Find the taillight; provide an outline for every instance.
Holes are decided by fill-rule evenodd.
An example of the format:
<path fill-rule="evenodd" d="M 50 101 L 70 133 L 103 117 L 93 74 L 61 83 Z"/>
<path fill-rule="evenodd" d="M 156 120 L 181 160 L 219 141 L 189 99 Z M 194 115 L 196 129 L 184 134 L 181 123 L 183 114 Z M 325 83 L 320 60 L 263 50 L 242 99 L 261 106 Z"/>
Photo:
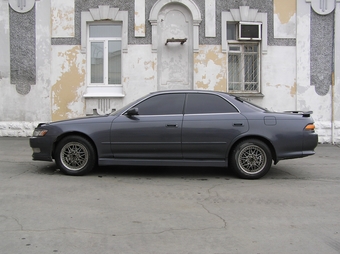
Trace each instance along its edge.
<path fill-rule="evenodd" d="M 306 125 L 304 129 L 305 130 L 314 131 L 315 129 L 315 125 L 313 123 L 309 123 L 311 124 Z"/>

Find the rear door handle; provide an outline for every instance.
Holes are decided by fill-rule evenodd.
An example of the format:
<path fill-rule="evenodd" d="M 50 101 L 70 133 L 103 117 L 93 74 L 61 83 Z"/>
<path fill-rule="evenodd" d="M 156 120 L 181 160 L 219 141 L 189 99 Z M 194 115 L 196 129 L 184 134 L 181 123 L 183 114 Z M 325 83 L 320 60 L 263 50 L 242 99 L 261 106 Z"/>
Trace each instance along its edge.
<path fill-rule="evenodd" d="M 167 124 L 166 127 L 172 128 L 176 128 L 179 126 L 176 124 Z"/>

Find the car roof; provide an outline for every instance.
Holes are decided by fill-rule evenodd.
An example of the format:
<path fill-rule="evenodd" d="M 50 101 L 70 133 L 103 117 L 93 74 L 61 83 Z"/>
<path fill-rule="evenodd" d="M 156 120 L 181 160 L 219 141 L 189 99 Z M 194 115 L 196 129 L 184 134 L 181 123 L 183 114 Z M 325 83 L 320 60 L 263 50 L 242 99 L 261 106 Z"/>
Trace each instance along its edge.
<path fill-rule="evenodd" d="M 175 89 L 173 90 L 162 90 L 151 92 L 151 94 L 158 93 L 195 93 L 200 92 L 207 93 L 205 92 L 211 93 L 209 92 L 214 93 L 222 93 L 218 91 L 206 90 L 202 90 L 186 89 Z"/>
<path fill-rule="evenodd" d="M 208 90 L 191 90 L 185 89 L 181 90 L 164 90 L 152 92 L 148 96 L 160 94 L 178 93 L 196 93 L 209 94 L 213 94 L 221 96 L 230 100 L 233 100 L 238 99 L 242 101 L 241 99 L 240 99 L 236 96 L 225 92 Z"/>
<path fill-rule="evenodd" d="M 152 95 L 157 94 L 174 93 L 204 93 L 215 94 L 231 96 L 230 94 L 224 92 L 208 90 L 191 90 L 185 89 L 187 90 L 164 90 L 152 92 L 150 94 Z"/>

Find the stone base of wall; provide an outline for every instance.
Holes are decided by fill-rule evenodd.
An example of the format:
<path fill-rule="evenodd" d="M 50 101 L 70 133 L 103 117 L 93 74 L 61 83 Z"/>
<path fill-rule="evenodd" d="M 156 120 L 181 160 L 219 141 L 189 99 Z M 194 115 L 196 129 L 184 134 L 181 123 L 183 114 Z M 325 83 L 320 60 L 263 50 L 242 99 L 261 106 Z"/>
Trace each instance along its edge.
<path fill-rule="evenodd" d="M 332 143 L 332 127 L 331 123 L 327 121 L 328 122 L 315 122 L 316 128 L 316 132 L 318 133 L 319 139 L 319 143 Z M 333 128 L 334 128 L 333 138 L 333 142 L 337 144 L 340 144 L 340 121 L 335 121 L 334 124 Z"/>
<path fill-rule="evenodd" d="M 32 136 L 34 129 L 40 122 L 23 122 L 19 121 L 13 122 L 1 122 L 0 120 L 0 137 L 28 137 Z"/>
<path fill-rule="evenodd" d="M 0 122 L 0 137 L 28 137 L 32 136 L 34 129 L 40 122 Z M 332 143 L 332 127 L 330 122 L 316 122 L 316 131 L 319 136 L 319 143 Z M 333 143 L 340 144 L 340 121 L 336 121 L 334 125 Z"/>

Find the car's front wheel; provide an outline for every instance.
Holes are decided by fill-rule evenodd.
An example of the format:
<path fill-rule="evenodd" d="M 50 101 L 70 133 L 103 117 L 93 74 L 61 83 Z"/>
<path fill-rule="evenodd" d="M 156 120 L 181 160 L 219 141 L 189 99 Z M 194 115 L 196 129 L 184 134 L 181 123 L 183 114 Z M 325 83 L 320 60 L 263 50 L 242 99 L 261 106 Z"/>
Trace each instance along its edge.
<path fill-rule="evenodd" d="M 272 163 L 272 155 L 270 150 L 267 145 L 263 142 L 259 140 L 255 139 L 248 139 L 250 140 L 245 140 L 236 145 L 232 152 L 231 157 L 230 163 L 234 172 L 242 178 L 249 179 L 257 179 L 262 177 L 268 172 L 271 167 Z"/>
<path fill-rule="evenodd" d="M 61 140 L 57 145 L 55 151 L 55 161 L 57 165 L 63 173 L 70 175 L 83 175 L 89 172 L 95 168 L 96 162 L 96 156 L 95 151 L 91 143 L 86 139 L 82 137 L 78 136 L 68 136 Z"/>

